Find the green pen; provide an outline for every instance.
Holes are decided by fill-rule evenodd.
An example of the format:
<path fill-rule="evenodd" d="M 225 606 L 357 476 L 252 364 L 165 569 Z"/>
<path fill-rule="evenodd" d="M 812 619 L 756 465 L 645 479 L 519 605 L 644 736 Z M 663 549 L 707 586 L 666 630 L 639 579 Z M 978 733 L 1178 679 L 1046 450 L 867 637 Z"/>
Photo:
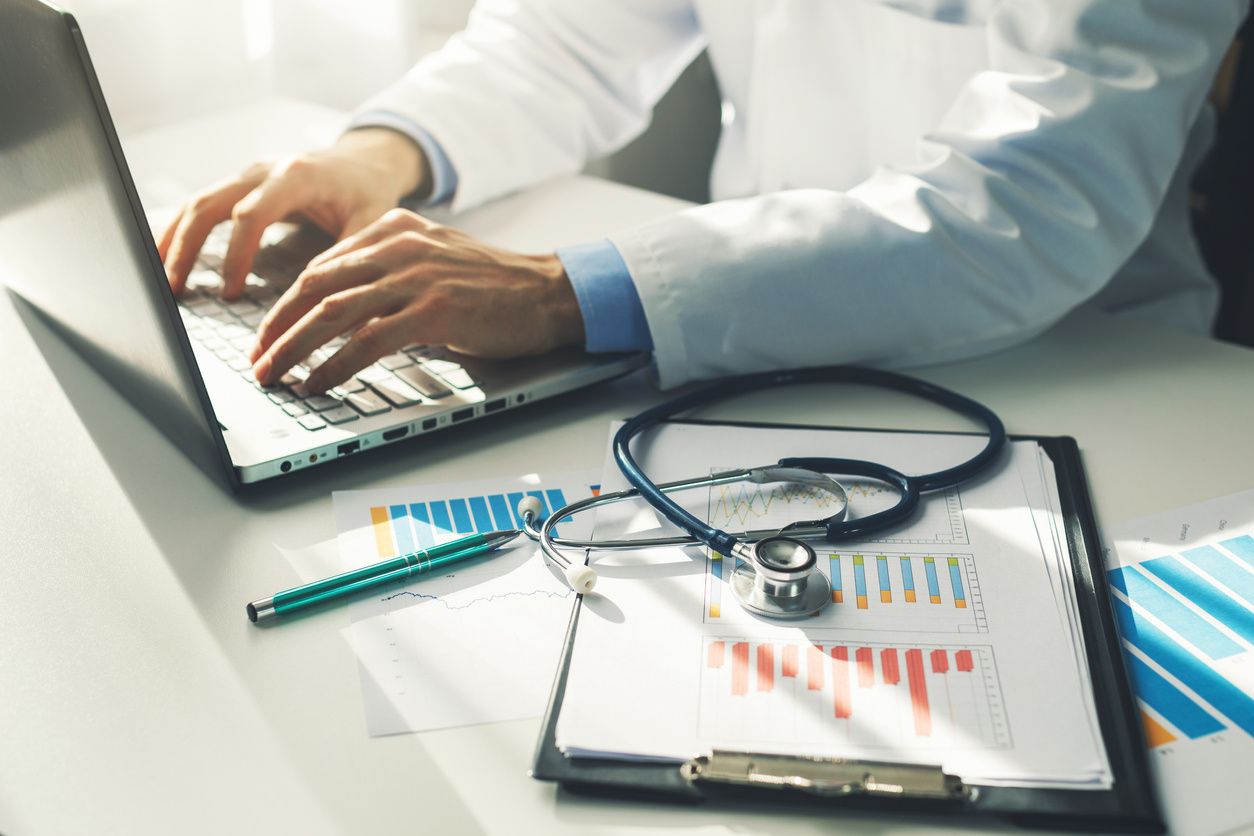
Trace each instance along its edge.
<path fill-rule="evenodd" d="M 252 623 L 260 623 L 318 604 L 338 599 L 372 587 L 398 581 L 495 550 L 517 538 L 522 532 L 518 530 L 502 530 L 470 535 L 427 549 L 399 556 L 385 561 L 277 593 L 270 597 L 257 600 L 246 605 L 246 611 Z"/>

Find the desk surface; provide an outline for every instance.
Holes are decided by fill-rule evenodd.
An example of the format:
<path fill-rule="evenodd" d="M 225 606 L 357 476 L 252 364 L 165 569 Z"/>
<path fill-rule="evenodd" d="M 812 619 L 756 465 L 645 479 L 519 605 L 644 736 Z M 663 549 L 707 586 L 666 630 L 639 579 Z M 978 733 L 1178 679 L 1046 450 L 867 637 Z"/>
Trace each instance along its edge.
<path fill-rule="evenodd" d="M 240 499 L 223 494 L 12 295 L 0 292 L 0 350 L 8 372 L 0 378 L 0 533 L 0 832 L 218 832 L 765 833 L 828 833 L 831 823 L 806 815 L 722 812 L 580 799 L 525 777 L 539 723 L 525 721 L 377 739 L 367 738 L 344 610 L 329 610 L 280 631 L 259 631 L 244 619 L 243 602 L 296 580 L 289 554 L 335 537 L 330 491 L 600 466 L 608 422 L 659 398 L 643 374 L 306 474 Z M 921 370 L 919 375 L 982 400 L 1000 413 L 1013 432 L 1074 435 L 1083 449 L 1100 519 L 1111 522 L 1251 487 L 1254 471 L 1254 352 L 1091 313 L 1078 313 L 1032 343 L 988 358 Z M 322 141 L 340 126 L 337 115 L 287 101 L 149 135 L 126 144 L 146 199 L 166 203 L 256 158 Z M 492 240 L 532 250 L 580 240 L 674 209 L 675 201 L 592 179 L 572 177 L 471 213 L 456 222 Z M 753 397 L 726 406 L 720 416 L 922 428 L 937 425 L 937 416 L 891 394 L 853 390 L 836 396 L 788 393 L 784 410 Z M 901 820 L 850 815 L 841 826 L 869 832 L 901 827 Z"/>

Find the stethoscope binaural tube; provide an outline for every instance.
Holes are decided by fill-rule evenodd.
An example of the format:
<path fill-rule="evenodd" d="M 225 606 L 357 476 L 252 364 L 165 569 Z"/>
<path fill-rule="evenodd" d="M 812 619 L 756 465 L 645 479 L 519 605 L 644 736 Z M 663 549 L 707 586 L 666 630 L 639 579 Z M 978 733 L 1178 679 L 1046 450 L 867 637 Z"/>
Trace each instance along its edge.
<path fill-rule="evenodd" d="M 537 542 L 546 558 L 562 568 L 571 587 L 580 592 L 588 592 L 595 586 L 596 574 L 592 567 L 569 560 L 561 551 L 565 549 L 629 549 L 697 545 L 701 543 L 689 534 L 647 538 L 607 540 L 583 540 L 553 537 L 551 528 L 559 521 L 583 512 L 638 496 L 638 491 L 633 488 L 586 498 L 557 509 L 541 524 L 544 508 L 539 499 L 528 495 L 519 502 L 517 510 L 527 536 Z M 786 527 L 788 531 L 798 537 L 823 537 L 831 520 L 844 518 L 848 508 L 847 494 L 840 484 L 828 476 L 799 468 L 774 465 L 715 473 L 705 476 L 669 482 L 656 486 L 665 493 L 743 482 L 758 484 L 788 483 L 805 485 L 827 492 L 839 501 L 835 512 L 823 520 L 797 521 Z M 754 541 L 779 535 L 778 528 L 741 531 L 738 536 L 745 541 Z"/>

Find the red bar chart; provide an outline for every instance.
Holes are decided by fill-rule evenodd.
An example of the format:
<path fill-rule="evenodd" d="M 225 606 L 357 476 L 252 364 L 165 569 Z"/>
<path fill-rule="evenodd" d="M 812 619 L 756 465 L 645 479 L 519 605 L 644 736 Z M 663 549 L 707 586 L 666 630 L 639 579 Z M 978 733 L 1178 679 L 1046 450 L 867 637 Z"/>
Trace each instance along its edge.
<path fill-rule="evenodd" d="M 754 740 L 826 742 L 837 752 L 843 744 L 867 748 L 1001 748 L 1011 744 L 991 647 L 986 646 L 894 645 L 840 642 L 794 643 L 738 638 L 706 638 L 704 647 L 699 720 L 702 737 L 751 745 Z M 723 659 L 730 652 L 730 669 Z"/>

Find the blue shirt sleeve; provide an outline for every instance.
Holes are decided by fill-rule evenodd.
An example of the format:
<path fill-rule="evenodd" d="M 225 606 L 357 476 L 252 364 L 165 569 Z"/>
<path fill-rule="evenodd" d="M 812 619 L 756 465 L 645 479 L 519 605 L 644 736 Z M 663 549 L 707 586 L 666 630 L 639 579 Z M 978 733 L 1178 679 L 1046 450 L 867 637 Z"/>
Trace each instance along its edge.
<path fill-rule="evenodd" d="M 557 253 L 573 286 L 583 318 L 586 338 L 585 349 L 591 353 L 645 351 L 652 350 L 652 339 L 639 295 L 626 264 L 616 247 L 607 238 L 599 241 L 557 249 Z"/>
<path fill-rule="evenodd" d="M 405 135 L 421 148 L 426 156 L 431 170 L 433 182 L 432 191 L 424 205 L 435 205 L 450 199 L 457 189 L 458 176 L 447 154 L 435 138 L 425 129 L 403 116 L 389 111 L 374 110 L 358 114 L 350 124 L 349 129 L 369 127 L 386 127 Z"/>

